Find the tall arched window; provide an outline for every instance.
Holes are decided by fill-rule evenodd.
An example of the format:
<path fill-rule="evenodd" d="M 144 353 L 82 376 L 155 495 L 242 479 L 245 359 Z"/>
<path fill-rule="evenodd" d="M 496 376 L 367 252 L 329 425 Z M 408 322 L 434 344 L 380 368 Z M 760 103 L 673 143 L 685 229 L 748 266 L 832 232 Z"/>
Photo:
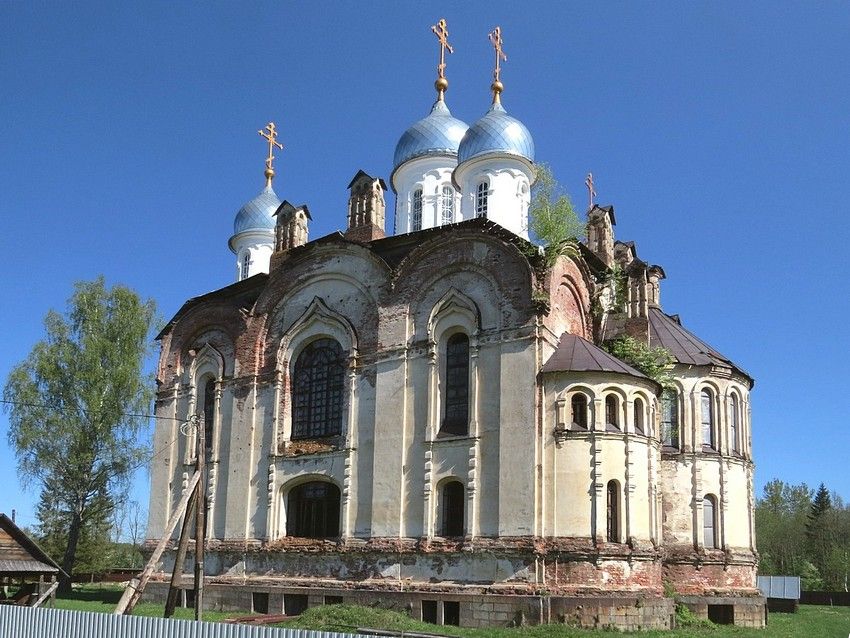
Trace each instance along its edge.
<path fill-rule="evenodd" d="M 581 393 L 576 393 L 572 395 L 571 406 L 572 422 L 573 426 L 583 429 L 587 429 L 588 425 L 588 401 L 586 396 Z"/>
<path fill-rule="evenodd" d="M 242 258 L 240 276 L 240 280 L 248 279 L 250 266 L 251 264 L 250 253 L 246 252 Z"/>
<path fill-rule="evenodd" d="M 716 447 L 715 434 L 715 430 L 713 400 L 713 395 L 709 390 L 705 389 L 701 393 L 701 411 L 702 439 L 703 445 L 713 449 Z"/>
<path fill-rule="evenodd" d="M 704 534 L 704 544 L 705 548 L 713 549 L 717 547 L 716 522 L 716 498 L 712 495 L 706 495 L 703 500 Z"/>
<path fill-rule="evenodd" d="M 465 492 L 464 485 L 458 481 L 450 481 L 445 483 L 441 491 L 441 519 L 440 534 L 445 537 L 460 537 L 464 535 L 465 531 Z"/>
<path fill-rule="evenodd" d="M 675 448 L 679 448 L 680 443 L 679 439 L 678 396 L 676 392 L 672 390 L 665 390 L 662 396 L 661 413 L 661 439 L 664 446 Z"/>
<path fill-rule="evenodd" d="M 739 452 L 739 447 L 738 439 L 739 437 L 739 408 L 737 395 L 732 394 L 729 399 L 729 416 L 730 438 L 730 449 L 734 452 Z"/>
<path fill-rule="evenodd" d="M 456 333 L 448 339 L 446 349 L 445 388 L 445 410 L 442 430 L 449 434 L 464 435 L 468 433 L 469 393 L 469 340 L 466 334 Z"/>
<path fill-rule="evenodd" d="M 606 396 L 605 402 L 606 424 L 607 428 L 619 429 L 618 401 L 616 395 L 610 394 Z"/>
<path fill-rule="evenodd" d="M 441 224 L 450 224 L 454 222 L 454 211 L 455 191 L 451 186 L 447 185 L 442 187 L 441 204 Z"/>
<path fill-rule="evenodd" d="M 293 371 L 292 392 L 292 439 L 339 435 L 342 429 L 342 408 L 345 361 L 342 348 L 338 342 L 329 338 L 322 338 L 309 343 L 297 358 Z"/>
<path fill-rule="evenodd" d="M 619 487 L 617 481 L 612 480 L 607 483 L 607 542 L 620 543 L 619 520 Z"/>
<path fill-rule="evenodd" d="M 422 226 L 423 198 L 423 194 L 421 189 L 418 189 L 413 192 L 412 198 L 411 215 L 411 220 L 410 231 L 417 231 L 421 230 Z"/>
<path fill-rule="evenodd" d="M 203 416 L 204 426 L 205 448 L 206 456 L 209 457 L 213 446 L 215 411 L 215 381 L 209 378 L 204 385 L 203 402 Z"/>
<path fill-rule="evenodd" d="M 340 536 L 340 491 L 337 486 L 327 482 L 314 481 L 297 486 L 289 492 L 286 505 L 286 532 L 287 536 L 314 538 L 332 538 Z"/>
<path fill-rule="evenodd" d="M 635 432 L 642 434 L 646 433 L 644 424 L 645 412 L 644 404 L 643 400 L 639 398 L 635 398 L 633 405 L 633 415 Z"/>
<path fill-rule="evenodd" d="M 476 194 L 475 206 L 476 217 L 486 217 L 488 212 L 488 207 L 489 185 L 488 181 L 484 180 L 477 185 Z"/>

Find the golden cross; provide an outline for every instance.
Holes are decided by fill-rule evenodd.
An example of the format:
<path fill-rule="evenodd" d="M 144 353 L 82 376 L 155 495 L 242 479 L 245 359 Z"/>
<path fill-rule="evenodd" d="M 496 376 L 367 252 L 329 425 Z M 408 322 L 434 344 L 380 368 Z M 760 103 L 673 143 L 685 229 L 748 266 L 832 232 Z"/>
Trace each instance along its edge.
<path fill-rule="evenodd" d="M 438 38 L 440 46 L 440 61 L 437 68 L 439 78 L 445 78 L 445 69 L 446 65 L 445 60 L 445 52 L 447 49 L 449 53 L 453 53 L 453 48 L 448 42 L 448 33 L 446 20 L 442 17 L 436 25 L 431 26 L 431 30 Z"/>
<path fill-rule="evenodd" d="M 594 198 L 597 194 L 594 188 L 593 177 L 592 173 L 588 173 L 585 180 L 585 184 L 588 190 L 589 198 L 589 208 L 592 209 L 594 205 Z"/>
<path fill-rule="evenodd" d="M 501 35 L 501 30 L 498 25 L 489 35 L 489 39 L 495 50 L 496 56 L 494 75 L 494 83 L 500 82 L 500 59 L 506 61 L 508 60 L 502 48 L 503 41 Z"/>
<path fill-rule="evenodd" d="M 276 141 L 278 134 L 274 122 L 269 122 L 264 129 L 258 130 L 259 135 L 268 141 L 268 155 L 265 161 L 266 167 L 264 174 L 267 180 L 267 186 L 271 187 L 271 181 L 275 173 L 272 164 L 275 157 L 273 154 L 275 146 L 282 151 L 283 145 Z"/>

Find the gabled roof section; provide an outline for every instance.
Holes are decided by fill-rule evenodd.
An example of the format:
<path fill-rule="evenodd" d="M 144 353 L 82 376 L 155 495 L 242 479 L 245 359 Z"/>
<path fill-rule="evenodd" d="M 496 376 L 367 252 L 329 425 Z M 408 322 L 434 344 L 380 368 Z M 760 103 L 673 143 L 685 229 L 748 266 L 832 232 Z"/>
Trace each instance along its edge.
<path fill-rule="evenodd" d="M 752 386 L 753 382 L 752 377 L 733 362 L 697 337 L 681 325 L 681 321 L 678 315 L 668 315 L 658 308 L 650 307 L 649 311 L 650 347 L 663 347 L 669 351 L 676 361 L 683 364 L 703 366 L 717 365 L 732 368 L 749 379 Z"/>
<path fill-rule="evenodd" d="M 346 187 L 350 189 L 354 183 L 362 177 L 364 177 L 371 181 L 377 180 L 384 191 L 387 191 L 387 187 L 386 184 L 382 178 L 377 178 L 373 177 L 361 169 L 358 170 L 358 171 Z"/>
<path fill-rule="evenodd" d="M 303 204 L 298 206 L 294 205 L 287 200 L 283 200 L 274 213 L 273 216 L 277 216 L 285 214 L 290 214 L 302 210 L 304 211 L 308 219 L 312 220 L 312 218 L 307 205 Z"/>
<path fill-rule="evenodd" d="M 234 298 L 243 308 L 251 308 L 268 281 L 268 273 L 259 273 L 255 275 L 222 288 L 187 300 L 155 338 L 155 340 L 159 340 L 171 331 L 173 327 L 184 315 L 195 307 L 206 302 Z"/>
<path fill-rule="evenodd" d="M 5 514 L 0 513 L 0 573 L 27 574 L 25 573 L 46 574 L 64 573 L 60 566 Z"/>
<path fill-rule="evenodd" d="M 626 375 L 651 381 L 648 377 L 589 341 L 579 336 L 565 332 L 561 337 L 555 351 L 542 368 L 543 373 L 564 371 L 581 372 L 600 372 Z"/>

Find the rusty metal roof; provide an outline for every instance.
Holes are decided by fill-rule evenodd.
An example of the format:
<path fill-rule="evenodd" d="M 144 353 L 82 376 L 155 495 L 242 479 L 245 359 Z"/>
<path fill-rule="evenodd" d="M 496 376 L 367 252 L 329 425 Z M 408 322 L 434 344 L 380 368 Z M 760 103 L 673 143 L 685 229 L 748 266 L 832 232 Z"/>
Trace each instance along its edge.
<path fill-rule="evenodd" d="M 564 332 L 555 351 L 542 367 L 542 372 L 570 371 L 579 372 L 601 372 L 621 374 L 648 380 L 648 377 L 582 337 Z"/>
<path fill-rule="evenodd" d="M 662 347 L 668 350 L 677 362 L 690 365 L 707 366 L 716 365 L 732 368 L 748 378 L 752 384 L 752 377 L 729 359 L 704 342 L 682 326 L 678 315 L 668 315 L 658 308 L 652 306 L 649 310 L 650 346 L 655 347 Z"/>

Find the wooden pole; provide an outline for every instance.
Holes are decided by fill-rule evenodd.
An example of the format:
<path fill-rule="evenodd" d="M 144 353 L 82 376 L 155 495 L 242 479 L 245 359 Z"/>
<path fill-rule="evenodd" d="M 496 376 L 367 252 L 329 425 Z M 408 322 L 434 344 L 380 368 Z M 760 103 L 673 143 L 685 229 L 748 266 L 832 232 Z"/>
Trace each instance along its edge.
<path fill-rule="evenodd" d="M 178 596 L 180 591 L 179 584 L 182 579 L 183 571 L 190 538 L 191 527 L 195 516 L 198 487 L 193 492 L 187 505 L 186 514 L 184 517 L 173 570 L 168 594 L 165 607 L 164 618 L 170 618 L 174 613 Z"/>
<path fill-rule="evenodd" d="M 144 589 L 161 557 L 180 518 L 187 510 L 188 501 L 200 482 L 200 474 L 196 471 L 191 478 L 188 485 L 163 531 L 163 535 L 140 576 L 132 579 L 125 590 L 113 614 L 115 615 L 130 614 L 140 598 Z"/>
<path fill-rule="evenodd" d="M 204 579 L 204 559 L 206 492 L 205 463 L 206 450 L 205 445 L 205 426 L 203 419 L 199 419 L 197 426 L 198 438 L 196 461 L 196 472 L 201 478 L 198 487 L 198 497 L 196 501 L 196 515 L 194 589 L 194 614 L 196 622 L 202 620 Z"/>

